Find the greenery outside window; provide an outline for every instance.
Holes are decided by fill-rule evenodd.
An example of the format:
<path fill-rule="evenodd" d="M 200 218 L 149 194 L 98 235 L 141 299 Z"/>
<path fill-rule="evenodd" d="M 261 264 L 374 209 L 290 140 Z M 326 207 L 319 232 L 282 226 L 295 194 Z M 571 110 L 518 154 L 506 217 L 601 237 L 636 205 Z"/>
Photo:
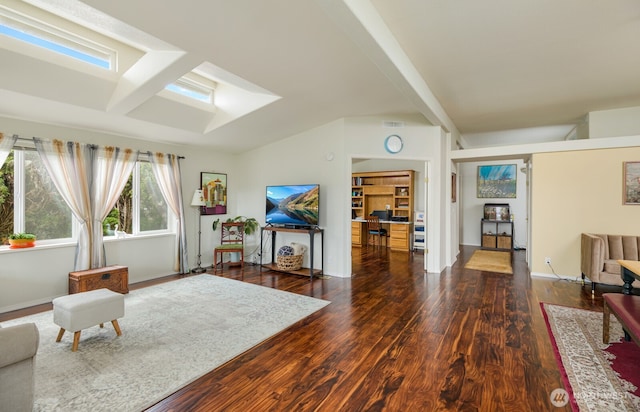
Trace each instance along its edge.
<path fill-rule="evenodd" d="M 25 232 L 37 234 L 39 243 L 49 243 L 48 240 L 69 241 L 74 237 L 74 226 L 72 214 L 50 179 L 37 153 L 29 150 L 13 150 L 9 155 L 0 170 L 0 244 L 8 244 L 7 239 L 11 233 Z"/>
<path fill-rule="evenodd" d="M 30 150 L 14 149 L 0 168 L 0 245 L 7 244 L 9 235 L 15 232 L 26 232 L 36 234 L 39 244 L 70 243 L 77 238 L 77 221 L 53 184 L 36 151 Z M 169 224 L 172 215 L 161 193 L 150 164 L 146 162 L 138 162 L 116 205 L 103 223 L 103 234 L 107 236 L 114 235 L 115 225 L 129 236 L 141 234 L 160 233 L 172 230 Z"/>

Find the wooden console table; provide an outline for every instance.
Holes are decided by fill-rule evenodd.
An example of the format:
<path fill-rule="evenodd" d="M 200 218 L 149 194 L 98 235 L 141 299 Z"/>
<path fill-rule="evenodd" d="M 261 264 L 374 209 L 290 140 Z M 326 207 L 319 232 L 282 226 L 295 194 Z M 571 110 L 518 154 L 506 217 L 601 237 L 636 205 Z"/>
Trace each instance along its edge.
<path fill-rule="evenodd" d="M 293 228 L 270 226 L 263 226 L 261 230 L 260 263 L 260 273 L 264 267 L 266 269 L 287 273 L 297 274 L 310 277 L 312 281 L 314 275 L 321 275 L 323 272 L 323 247 L 324 241 L 323 234 L 324 230 L 318 227 L 302 228 Z M 310 268 L 303 267 L 298 270 L 294 270 L 288 271 L 279 269 L 276 262 L 276 234 L 279 232 L 287 232 L 292 233 L 309 234 Z M 263 234 L 271 232 L 271 263 L 263 264 L 263 247 L 264 245 Z M 314 269 L 315 258 L 314 255 L 315 250 L 314 245 L 315 236 L 320 234 L 321 246 L 320 269 Z"/>

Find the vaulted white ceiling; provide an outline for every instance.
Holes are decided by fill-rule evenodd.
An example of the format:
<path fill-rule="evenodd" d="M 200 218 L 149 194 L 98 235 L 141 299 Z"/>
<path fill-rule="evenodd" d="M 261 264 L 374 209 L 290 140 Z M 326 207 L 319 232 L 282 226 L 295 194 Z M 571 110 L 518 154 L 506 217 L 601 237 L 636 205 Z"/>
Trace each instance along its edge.
<path fill-rule="evenodd" d="M 145 139 L 202 146 L 240 153 L 342 117 L 378 115 L 390 120 L 415 115 L 465 137 L 484 136 L 491 132 L 528 128 L 568 130 L 590 111 L 640 105 L 640 3 L 636 0 L 486 0 L 481 2 L 430 0 L 193 0 L 184 2 L 75 0 L 29 0 L 140 48 L 147 54 L 127 76 L 114 79 L 89 75 L 6 48 L 0 51 L 0 115 L 105 131 Z M 165 85 L 198 66 L 219 82 L 216 113 L 194 110 L 157 94 Z M 503 131 L 501 139 L 510 139 Z"/>

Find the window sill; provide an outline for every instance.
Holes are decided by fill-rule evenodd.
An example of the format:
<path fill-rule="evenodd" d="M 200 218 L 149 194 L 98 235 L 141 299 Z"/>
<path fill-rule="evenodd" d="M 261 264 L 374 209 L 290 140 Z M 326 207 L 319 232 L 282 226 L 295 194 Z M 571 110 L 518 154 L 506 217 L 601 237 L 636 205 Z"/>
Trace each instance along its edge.
<path fill-rule="evenodd" d="M 37 250 L 61 248 L 75 247 L 77 243 L 76 241 L 67 241 L 51 243 L 39 243 L 36 240 L 36 245 L 28 248 L 12 248 L 8 245 L 0 245 L 0 254 L 27 252 Z M 122 241 L 131 241 L 140 240 L 170 236 L 174 236 L 177 234 L 170 232 L 164 232 L 160 233 L 132 235 L 128 235 L 125 237 L 120 237 L 112 236 L 104 237 L 104 243 L 110 243 Z"/>

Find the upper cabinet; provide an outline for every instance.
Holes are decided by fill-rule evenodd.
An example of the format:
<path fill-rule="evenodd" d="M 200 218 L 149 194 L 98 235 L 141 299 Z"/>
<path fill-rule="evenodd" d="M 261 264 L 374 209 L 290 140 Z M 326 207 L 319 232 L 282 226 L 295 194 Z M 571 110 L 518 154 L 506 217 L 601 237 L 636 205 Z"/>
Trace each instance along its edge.
<path fill-rule="evenodd" d="M 412 221 L 412 212 L 414 208 L 414 180 L 415 172 L 411 170 L 397 171 L 361 172 L 352 174 L 352 218 L 363 218 L 375 210 L 389 210 L 392 216 L 406 217 L 408 221 Z"/>

